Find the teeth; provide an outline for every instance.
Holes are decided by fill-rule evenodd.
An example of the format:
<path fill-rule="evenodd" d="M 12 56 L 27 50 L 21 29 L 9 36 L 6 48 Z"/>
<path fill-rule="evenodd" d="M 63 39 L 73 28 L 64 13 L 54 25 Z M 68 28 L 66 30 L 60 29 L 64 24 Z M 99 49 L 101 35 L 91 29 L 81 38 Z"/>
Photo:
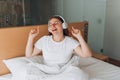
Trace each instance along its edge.
<path fill-rule="evenodd" d="M 51 31 L 56 31 L 58 29 L 55 29 Z"/>

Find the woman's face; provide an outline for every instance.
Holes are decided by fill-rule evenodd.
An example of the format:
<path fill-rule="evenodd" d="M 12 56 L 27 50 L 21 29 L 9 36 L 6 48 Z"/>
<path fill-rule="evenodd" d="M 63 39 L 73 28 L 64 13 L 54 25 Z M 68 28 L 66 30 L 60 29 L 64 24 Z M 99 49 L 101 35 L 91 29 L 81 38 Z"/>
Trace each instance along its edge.
<path fill-rule="evenodd" d="M 55 18 L 52 18 L 49 22 L 49 31 L 53 34 L 63 33 L 62 23 L 59 19 Z"/>

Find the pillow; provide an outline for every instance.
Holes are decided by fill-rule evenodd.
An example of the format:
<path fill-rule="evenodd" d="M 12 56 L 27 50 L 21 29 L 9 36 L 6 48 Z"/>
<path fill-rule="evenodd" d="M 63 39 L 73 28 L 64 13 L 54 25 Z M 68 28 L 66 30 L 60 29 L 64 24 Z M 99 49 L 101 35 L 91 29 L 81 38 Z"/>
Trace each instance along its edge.
<path fill-rule="evenodd" d="M 5 60 L 3 60 L 4 64 L 5 64 L 12 74 L 16 74 L 18 72 L 22 69 L 28 68 L 27 67 L 27 64 L 31 62 L 41 63 L 42 61 L 42 56 L 35 56 L 30 58 L 26 57 L 18 57 Z M 23 70 L 23 71 L 24 71 L 25 70 Z"/>

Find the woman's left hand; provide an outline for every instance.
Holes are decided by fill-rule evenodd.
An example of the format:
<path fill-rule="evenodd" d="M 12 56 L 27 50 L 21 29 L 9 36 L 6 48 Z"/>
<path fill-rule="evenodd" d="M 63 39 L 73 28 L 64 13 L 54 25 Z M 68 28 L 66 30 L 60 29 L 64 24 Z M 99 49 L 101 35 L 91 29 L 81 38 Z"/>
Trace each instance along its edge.
<path fill-rule="evenodd" d="M 72 32 L 71 30 L 72 35 L 78 39 L 82 37 L 82 32 L 78 29 L 74 29 L 76 28 L 72 27 Z"/>

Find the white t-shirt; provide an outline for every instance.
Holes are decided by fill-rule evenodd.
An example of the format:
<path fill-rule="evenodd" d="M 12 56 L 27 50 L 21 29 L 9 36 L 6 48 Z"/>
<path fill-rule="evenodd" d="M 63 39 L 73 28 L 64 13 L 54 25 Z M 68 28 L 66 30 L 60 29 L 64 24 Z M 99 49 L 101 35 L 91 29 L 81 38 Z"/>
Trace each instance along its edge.
<path fill-rule="evenodd" d="M 66 36 L 64 40 L 60 42 L 55 42 L 52 38 L 52 36 L 44 36 L 38 40 L 35 44 L 35 47 L 42 50 L 44 61 L 45 64 L 50 65 L 61 65 L 67 63 L 70 59 L 72 57 L 73 51 L 79 44 L 79 42 L 78 42 L 71 37 Z"/>

